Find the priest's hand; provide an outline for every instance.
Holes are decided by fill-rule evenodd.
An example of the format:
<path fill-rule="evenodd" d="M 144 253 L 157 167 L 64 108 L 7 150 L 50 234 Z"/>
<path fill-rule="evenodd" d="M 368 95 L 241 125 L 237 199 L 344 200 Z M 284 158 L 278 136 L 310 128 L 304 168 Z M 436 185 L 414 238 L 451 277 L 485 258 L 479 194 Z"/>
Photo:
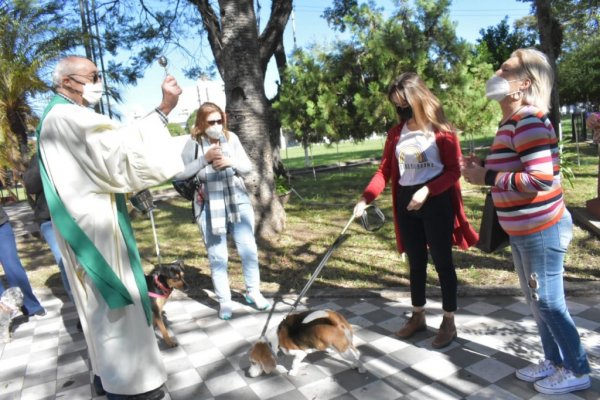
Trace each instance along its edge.
<path fill-rule="evenodd" d="M 182 92 L 182 90 L 179 86 L 176 79 L 172 75 L 167 75 L 164 80 L 161 87 L 163 96 L 161 103 L 158 108 L 167 116 L 172 110 L 177 105 L 179 96 Z"/>

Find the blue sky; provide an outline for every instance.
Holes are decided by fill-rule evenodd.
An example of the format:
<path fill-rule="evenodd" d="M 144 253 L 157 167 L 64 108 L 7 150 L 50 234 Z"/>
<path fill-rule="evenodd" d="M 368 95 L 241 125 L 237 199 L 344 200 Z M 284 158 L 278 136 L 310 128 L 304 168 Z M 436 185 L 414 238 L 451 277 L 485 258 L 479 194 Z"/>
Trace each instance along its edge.
<path fill-rule="evenodd" d="M 508 14 L 510 25 L 515 20 L 529 14 L 530 5 L 516 0 L 454 0 L 451 8 L 451 20 L 457 23 L 457 34 L 471 43 L 475 43 L 481 29 L 496 25 Z M 335 40 L 337 33 L 330 29 L 321 17 L 323 10 L 332 2 L 321 0 L 294 0 L 295 24 L 290 20 L 286 28 L 284 39 L 286 50 L 290 51 L 293 46 L 293 39 L 294 27 L 298 46 L 303 47 L 315 42 L 322 43 Z M 141 108 L 145 110 L 150 110 L 160 103 L 160 83 L 164 76 L 164 70 L 156 64 L 148 70 L 144 79 L 139 82 L 137 86 L 123 89 L 124 103 L 118 106 L 125 116 L 130 108 Z M 169 73 L 175 76 L 182 87 L 191 86 L 195 83 L 184 77 L 182 72 L 177 67 L 177 59 L 170 59 Z M 269 69 L 265 83 L 267 95 L 271 96 L 275 89 L 275 81 L 278 77 L 272 64 Z M 393 0 L 377 0 L 378 4 L 389 10 L 393 7 Z M 265 13 L 262 23 L 266 22 L 270 6 L 270 2 L 263 0 L 263 9 Z M 205 57 L 212 59 L 210 52 Z"/>

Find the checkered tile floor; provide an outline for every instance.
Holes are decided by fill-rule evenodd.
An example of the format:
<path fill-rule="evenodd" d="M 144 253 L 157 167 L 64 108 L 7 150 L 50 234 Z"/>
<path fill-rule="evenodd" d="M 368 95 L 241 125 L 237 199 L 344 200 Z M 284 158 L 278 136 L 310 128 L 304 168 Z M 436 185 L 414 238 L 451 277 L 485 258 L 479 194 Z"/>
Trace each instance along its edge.
<path fill-rule="evenodd" d="M 232 320 L 225 322 L 216 318 L 216 304 L 208 299 L 194 300 L 180 294 L 165 306 L 170 328 L 180 345 L 172 350 L 159 341 L 168 374 L 166 399 L 213 399 L 217 400 L 274 399 L 296 400 L 307 399 L 470 399 L 600 399 L 600 296 L 569 298 L 568 306 L 578 327 L 593 368 L 591 389 L 563 396 L 543 396 L 534 391 L 531 384 L 514 379 L 514 370 L 538 359 L 541 351 L 534 324 L 522 299 L 511 297 L 465 297 L 459 299 L 460 308 L 457 314 L 458 340 L 442 351 L 432 349 L 430 343 L 441 321 L 440 303 L 429 300 L 427 322 L 430 329 L 406 341 L 396 340 L 393 335 L 410 313 L 410 299 L 401 296 L 394 299 L 380 297 L 308 299 L 305 305 L 311 308 L 328 308 L 341 311 L 356 328 L 355 339 L 368 373 L 358 374 L 337 357 L 316 352 L 305 359 L 305 367 L 293 378 L 282 372 L 256 378 L 247 377 L 247 351 L 260 334 L 268 316 L 240 303 Z M 35 317 L 16 326 L 12 341 L 0 346 L 0 399 L 99 399 L 91 387 L 85 340 L 76 328 L 77 317 L 74 307 L 49 293 L 39 295 L 49 313 L 44 317 Z M 289 305 L 279 302 L 270 324 L 276 325 L 290 309 Z M 292 360 L 282 356 L 279 362 L 288 369 Z"/>

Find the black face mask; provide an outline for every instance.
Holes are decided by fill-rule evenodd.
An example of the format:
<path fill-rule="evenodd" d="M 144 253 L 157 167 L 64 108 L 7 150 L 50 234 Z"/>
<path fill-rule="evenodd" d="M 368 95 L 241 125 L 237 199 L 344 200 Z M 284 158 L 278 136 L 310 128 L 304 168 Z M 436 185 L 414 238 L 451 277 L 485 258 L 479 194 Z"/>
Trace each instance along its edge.
<path fill-rule="evenodd" d="M 398 106 L 397 105 L 396 110 L 398 115 L 403 121 L 407 121 L 412 118 L 413 114 L 411 106 L 404 107 Z"/>

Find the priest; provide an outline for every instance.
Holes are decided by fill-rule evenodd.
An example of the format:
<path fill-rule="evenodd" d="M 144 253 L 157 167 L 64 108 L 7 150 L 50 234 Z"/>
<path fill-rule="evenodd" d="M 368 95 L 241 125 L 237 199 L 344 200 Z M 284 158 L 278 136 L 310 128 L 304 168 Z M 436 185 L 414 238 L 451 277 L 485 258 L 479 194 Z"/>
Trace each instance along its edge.
<path fill-rule="evenodd" d="M 162 100 L 157 108 L 132 124 L 123 125 L 93 110 L 103 94 L 102 78 L 95 64 L 84 57 L 68 56 L 58 62 L 52 77 L 56 93 L 45 110 L 37 130 L 42 181 L 75 303 L 86 340 L 97 391 L 105 390 L 108 399 L 161 399 L 164 395 L 162 388 L 166 374 L 152 326 L 150 304 L 139 255 L 128 216 L 124 194 L 136 192 L 167 180 L 183 168 L 180 154 L 184 143 L 171 137 L 167 128 L 167 115 L 176 106 L 181 90 L 173 76 L 167 76 L 162 84 Z"/>

